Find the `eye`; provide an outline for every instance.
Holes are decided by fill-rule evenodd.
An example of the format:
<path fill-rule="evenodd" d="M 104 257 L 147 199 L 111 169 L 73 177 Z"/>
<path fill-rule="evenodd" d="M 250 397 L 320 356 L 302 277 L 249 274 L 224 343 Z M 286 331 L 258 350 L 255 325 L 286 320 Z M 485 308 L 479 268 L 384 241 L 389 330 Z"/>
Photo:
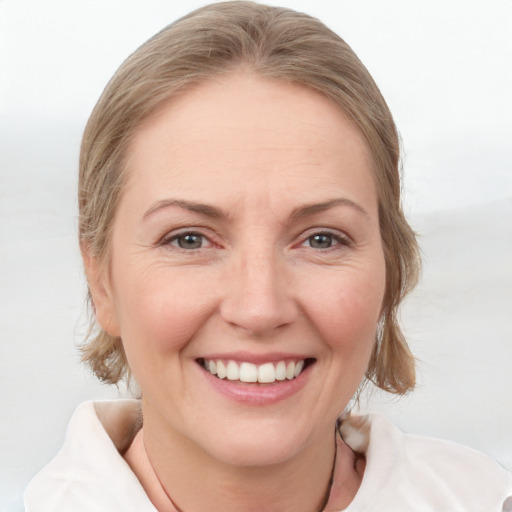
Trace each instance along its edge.
<path fill-rule="evenodd" d="M 332 235 L 323 233 L 319 233 L 309 237 L 307 241 L 310 247 L 317 249 L 325 249 L 331 247 L 333 244 L 333 239 Z"/>
<path fill-rule="evenodd" d="M 208 245 L 208 240 L 202 235 L 198 233 L 192 232 L 188 232 L 177 235 L 169 239 L 167 243 L 173 246 L 179 247 L 181 249 L 190 250 L 199 249 L 204 247 Z"/>
<path fill-rule="evenodd" d="M 328 249 L 336 246 L 345 245 L 349 245 L 348 241 L 340 235 L 328 232 L 317 232 L 306 238 L 302 245 L 308 247 L 319 250 Z"/>

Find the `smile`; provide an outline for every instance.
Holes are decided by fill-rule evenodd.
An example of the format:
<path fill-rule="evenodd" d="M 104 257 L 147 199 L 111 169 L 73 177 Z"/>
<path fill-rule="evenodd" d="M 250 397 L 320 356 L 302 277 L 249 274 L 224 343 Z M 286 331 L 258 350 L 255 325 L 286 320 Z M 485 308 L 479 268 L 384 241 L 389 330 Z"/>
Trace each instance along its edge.
<path fill-rule="evenodd" d="M 248 383 L 273 383 L 277 381 L 293 380 L 301 374 L 308 360 L 288 361 L 283 360 L 274 362 L 269 362 L 259 365 L 247 362 L 238 362 L 231 360 L 230 361 L 201 359 L 200 362 L 204 368 L 219 379 L 226 379 L 232 381 L 238 381 Z"/>

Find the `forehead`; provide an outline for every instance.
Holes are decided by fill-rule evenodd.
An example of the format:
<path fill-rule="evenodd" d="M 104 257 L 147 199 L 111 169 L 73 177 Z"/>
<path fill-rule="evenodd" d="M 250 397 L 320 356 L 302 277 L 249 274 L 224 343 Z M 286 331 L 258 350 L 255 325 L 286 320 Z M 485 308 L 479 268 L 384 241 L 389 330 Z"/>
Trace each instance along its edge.
<path fill-rule="evenodd" d="M 165 103 L 139 127 L 128 149 L 127 162 L 128 177 L 127 188 L 135 188 L 142 194 L 158 190 L 180 191 L 186 194 L 194 194 L 198 200 L 209 199 L 215 192 L 221 200 L 234 194 L 265 189 L 269 194 L 287 191 L 291 194 L 325 195 L 328 189 L 352 182 L 352 189 L 374 187 L 371 156 L 364 138 L 357 127 L 341 110 L 322 95 L 302 86 L 290 83 L 264 79 L 248 72 L 238 72 L 202 84 Z"/>

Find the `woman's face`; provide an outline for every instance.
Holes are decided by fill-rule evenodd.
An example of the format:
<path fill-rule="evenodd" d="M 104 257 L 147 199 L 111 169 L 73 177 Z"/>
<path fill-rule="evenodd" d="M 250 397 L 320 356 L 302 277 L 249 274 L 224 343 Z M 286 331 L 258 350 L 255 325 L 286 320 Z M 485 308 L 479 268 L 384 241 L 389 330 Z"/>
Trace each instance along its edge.
<path fill-rule="evenodd" d="M 109 272 L 102 277 L 102 291 L 94 291 L 98 316 L 112 334 L 121 335 L 130 367 L 142 390 L 146 429 L 154 433 L 195 447 L 199 452 L 230 463 L 247 465 L 275 463 L 290 459 L 332 435 L 335 420 L 356 391 L 366 369 L 374 341 L 385 287 L 385 267 L 379 227 L 377 200 L 370 155 L 359 129 L 324 97 L 301 86 L 267 80 L 242 72 L 200 85 L 162 107 L 137 132 L 128 152 L 128 179 L 114 221 Z"/>

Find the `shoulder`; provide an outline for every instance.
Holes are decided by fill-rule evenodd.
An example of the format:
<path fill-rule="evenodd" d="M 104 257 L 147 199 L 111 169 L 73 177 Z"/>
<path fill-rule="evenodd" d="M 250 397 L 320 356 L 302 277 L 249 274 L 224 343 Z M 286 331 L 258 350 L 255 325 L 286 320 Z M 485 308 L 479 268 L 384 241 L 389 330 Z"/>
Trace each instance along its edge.
<path fill-rule="evenodd" d="M 120 510 L 127 511 L 156 512 L 134 474 L 124 460 L 122 454 L 137 430 L 140 416 L 140 403 L 135 400 L 113 400 L 115 401 L 87 402 L 78 407 L 70 421 L 63 447 L 51 462 L 36 475 L 26 488 L 24 497 L 26 512 L 35 512 L 53 510 L 78 512 L 88 510 L 103 511 Z"/>
<path fill-rule="evenodd" d="M 382 511 L 393 510 L 407 510 L 438 511 L 443 510 L 471 512 L 501 512 L 504 503 L 508 496 L 512 495 L 512 475 L 493 459 L 482 452 L 448 441 L 404 433 L 383 417 L 376 415 L 363 416 L 367 432 L 366 450 L 367 466 L 361 487 L 354 503 L 360 502 L 357 508 L 349 508 L 350 511 L 369 510 L 378 502 Z M 361 416 L 356 421 L 344 427 L 348 434 L 346 442 L 350 445 L 350 435 L 361 445 L 361 435 L 356 436 L 352 429 L 361 432 Z"/>

